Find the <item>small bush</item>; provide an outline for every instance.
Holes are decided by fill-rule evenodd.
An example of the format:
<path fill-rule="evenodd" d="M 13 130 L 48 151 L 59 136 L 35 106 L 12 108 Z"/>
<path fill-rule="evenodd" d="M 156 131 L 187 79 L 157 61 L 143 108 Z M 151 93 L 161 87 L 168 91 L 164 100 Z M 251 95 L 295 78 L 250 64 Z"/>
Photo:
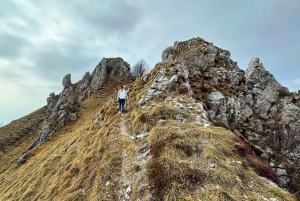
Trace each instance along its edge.
<path fill-rule="evenodd" d="M 140 117 L 141 122 L 146 123 L 153 123 L 155 119 L 153 116 L 146 114 L 142 114 Z"/>
<path fill-rule="evenodd" d="M 197 150 L 190 145 L 186 144 L 175 144 L 175 148 L 183 151 L 186 155 L 190 157 L 191 156 L 195 153 L 196 153 Z"/>
<path fill-rule="evenodd" d="M 276 174 L 269 164 L 261 159 L 253 155 L 254 156 L 248 156 L 248 162 L 251 168 L 252 167 L 255 171 L 255 172 L 261 176 L 265 177 L 269 179 L 274 182 L 274 183 L 279 184 L 279 180 Z"/>
<path fill-rule="evenodd" d="M 149 164 L 148 178 L 153 191 L 154 191 L 155 196 L 156 196 L 159 198 L 163 198 L 167 186 L 168 180 L 169 178 L 170 180 L 170 175 L 166 174 L 164 170 L 164 168 L 159 162 L 157 159 L 155 159 Z"/>
<path fill-rule="evenodd" d="M 184 176 L 189 182 L 190 184 L 194 185 L 198 185 L 203 183 L 206 178 L 206 174 L 203 172 L 197 169 L 187 168 L 186 170 L 185 168 Z"/>
<path fill-rule="evenodd" d="M 227 118 L 229 126 L 230 125 L 231 125 L 235 122 L 236 118 L 235 113 L 230 114 Z"/>
<path fill-rule="evenodd" d="M 284 97 L 290 95 L 290 94 L 287 88 L 286 89 L 285 87 L 278 90 L 279 94 L 279 97 Z"/>
<path fill-rule="evenodd" d="M 138 164 L 134 164 L 132 167 L 132 169 L 136 172 L 140 171 L 141 169 L 140 165 Z"/>
<path fill-rule="evenodd" d="M 254 150 L 254 146 L 250 146 L 248 143 L 244 142 L 241 138 L 237 137 L 235 137 L 235 141 L 238 143 L 235 146 L 239 155 L 247 160 L 249 166 L 253 168 L 255 172 L 261 176 L 265 177 L 269 179 L 274 182 L 274 183 L 279 184 L 279 180 L 276 174 L 269 164 L 258 157 L 256 156 L 260 154 L 261 154 L 261 150 L 260 150 L 256 148 Z"/>
<path fill-rule="evenodd" d="M 252 152 L 248 144 L 245 143 L 241 138 L 237 137 L 234 138 L 234 140 L 238 143 L 235 145 L 235 149 L 236 148 L 238 153 L 241 157 L 245 157 L 247 155 L 251 155 L 252 153 Z"/>
<path fill-rule="evenodd" d="M 150 153 L 153 157 L 154 158 L 159 157 L 160 155 L 160 154 L 166 145 L 166 142 L 162 141 L 157 141 L 159 142 L 156 142 L 150 146 Z"/>
<path fill-rule="evenodd" d="M 179 75 L 177 79 L 178 84 L 179 83 L 186 82 L 185 78 L 183 76 Z"/>
<path fill-rule="evenodd" d="M 178 89 L 179 94 L 187 94 L 189 90 L 188 91 L 188 87 L 184 86 L 179 88 Z"/>

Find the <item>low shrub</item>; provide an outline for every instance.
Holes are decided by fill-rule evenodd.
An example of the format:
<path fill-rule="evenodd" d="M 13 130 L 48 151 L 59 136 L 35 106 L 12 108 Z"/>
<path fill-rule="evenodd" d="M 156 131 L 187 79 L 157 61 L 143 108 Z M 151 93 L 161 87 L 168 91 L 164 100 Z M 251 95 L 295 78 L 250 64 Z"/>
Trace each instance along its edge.
<path fill-rule="evenodd" d="M 206 178 L 206 174 L 203 172 L 197 169 L 188 168 L 184 170 L 184 177 L 188 180 L 190 184 L 194 185 L 198 185 L 203 183 Z"/>
<path fill-rule="evenodd" d="M 255 156 L 255 155 L 251 155 L 247 157 L 248 164 L 255 170 L 255 172 L 261 176 L 265 177 L 269 179 L 274 182 L 274 183 L 279 184 L 279 180 L 276 174 L 269 164 L 261 159 Z"/>
<path fill-rule="evenodd" d="M 179 88 L 178 89 L 179 94 L 187 94 L 189 90 L 188 88 L 189 87 L 183 86 Z"/>
<path fill-rule="evenodd" d="M 261 176 L 265 177 L 277 184 L 279 184 L 279 180 L 276 174 L 269 164 L 258 157 L 258 156 L 262 154 L 262 150 L 259 149 L 252 146 L 244 141 L 240 138 L 239 137 L 235 137 L 236 144 L 235 147 L 239 155 L 247 160 L 248 165 L 253 168 L 255 172 Z"/>
<path fill-rule="evenodd" d="M 159 157 L 160 155 L 160 154 L 166 145 L 167 143 L 164 141 L 158 141 L 156 142 L 150 146 L 150 154 L 151 154 L 153 158 Z"/>
<path fill-rule="evenodd" d="M 140 171 L 141 170 L 141 166 L 138 164 L 134 164 L 132 167 L 132 169 L 136 172 Z"/>
<path fill-rule="evenodd" d="M 252 152 L 249 145 L 240 138 L 239 137 L 235 137 L 234 140 L 237 142 L 234 147 L 235 147 L 238 153 L 241 157 L 245 157 L 247 155 L 251 155 L 252 153 Z"/>
<path fill-rule="evenodd" d="M 156 120 L 155 119 L 152 115 L 146 114 L 142 114 L 140 117 L 141 122 L 146 123 L 152 123 Z"/>

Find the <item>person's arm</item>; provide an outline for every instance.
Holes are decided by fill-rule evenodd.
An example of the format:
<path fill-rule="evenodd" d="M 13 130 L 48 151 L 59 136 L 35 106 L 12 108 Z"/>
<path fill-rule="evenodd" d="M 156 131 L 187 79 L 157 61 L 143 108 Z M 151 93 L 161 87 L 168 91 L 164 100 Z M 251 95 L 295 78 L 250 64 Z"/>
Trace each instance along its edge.
<path fill-rule="evenodd" d="M 119 89 L 117 97 L 117 102 L 119 99 L 119 95 L 120 91 Z"/>

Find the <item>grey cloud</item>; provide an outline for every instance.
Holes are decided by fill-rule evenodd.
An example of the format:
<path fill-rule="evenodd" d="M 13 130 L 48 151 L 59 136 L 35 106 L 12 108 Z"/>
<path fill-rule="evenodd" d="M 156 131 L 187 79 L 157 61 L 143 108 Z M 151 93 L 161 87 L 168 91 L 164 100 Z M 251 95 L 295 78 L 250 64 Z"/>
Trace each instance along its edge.
<path fill-rule="evenodd" d="M 12 59 L 19 56 L 26 45 L 27 46 L 31 44 L 25 39 L 25 38 L 9 34 L 5 33 L 0 33 L 0 57 L 5 58 Z"/>
<path fill-rule="evenodd" d="M 19 5 L 12 0 L 8 1 L 4 0 L 0 0 L 1 7 L 0 8 L 0 24 L 4 23 L 8 24 L 10 28 L 12 28 L 17 31 L 24 32 L 35 32 L 37 35 L 39 28 L 39 26 L 37 22 L 37 18 L 35 18 L 29 15 L 25 12 L 27 10 L 21 5 Z M 17 22 L 16 21 L 16 20 L 20 20 L 25 23 L 21 24 Z"/>
<path fill-rule="evenodd" d="M 80 45 L 72 44 L 70 45 L 64 45 L 64 49 L 67 54 L 60 51 L 58 47 L 53 46 L 43 50 L 35 54 L 35 58 L 34 61 L 38 75 L 44 79 L 54 82 L 60 82 L 62 78 L 65 74 L 72 73 L 70 74 L 76 73 L 80 73 L 83 75 L 85 71 L 91 70 L 86 67 L 96 66 L 100 59 L 93 56 L 87 56 L 84 49 Z M 75 81 L 72 75 L 72 82 Z"/>
<path fill-rule="evenodd" d="M 102 1 L 102 3 L 95 3 L 95 1 L 86 1 L 85 3 L 80 5 L 89 10 L 88 12 L 83 13 L 79 12 L 79 16 L 81 16 L 86 24 L 89 25 L 92 30 L 96 30 L 99 32 L 96 34 L 103 34 L 105 35 L 113 33 L 125 34 L 132 30 L 138 22 L 140 17 L 139 17 L 137 8 L 128 4 L 126 1 Z M 81 9 L 81 7 L 77 7 L 77 9 Z M 76 3 L 75 6 L 79 6 Z"/>
<path fill-rule="evenodd" d="M 0 78 L 1 81 L 10 82 L 16 82 L 20 81 L 22 77 L 16 72 L 12 69 L 1 69 Z"/>
<path fill-rule="evenodd" d="M 22 74 L 22 72 L 16 71 L 16 70 L 12 68 L 13 69 L 1 69 L 0 78 L 0 80 L 4 83 L 13 83 L 17 86 L 19 91 L 30 93 L 34 93 L 42 91 L 46 91 L 47 93 L 51 91 L 57 91 L 61 90 L 61 84 L 52 80 L 54 82 L 44 82 L 41 86 L 40 83 L 36 83 L 34 78 L 31 78 L 27 76 Z M 0 88 L 0 92 L 1 92 L 5 91 L 5 87 L 1 87 L 3 88 Z"/>

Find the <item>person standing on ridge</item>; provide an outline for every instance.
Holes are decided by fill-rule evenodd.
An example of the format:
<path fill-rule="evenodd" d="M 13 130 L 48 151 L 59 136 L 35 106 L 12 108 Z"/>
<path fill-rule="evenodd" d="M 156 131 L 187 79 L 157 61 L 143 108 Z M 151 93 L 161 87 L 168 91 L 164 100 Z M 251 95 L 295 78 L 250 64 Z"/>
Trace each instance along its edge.
<path fill-rule="evenodd" d="M 121 87 L 120 85 L 120 90 L 118 92 L 117 100 L 119 104 L 119 115 L 124 114 L 124 108 L 125 102 L 128 98 L 127 92 L 122 85 Z"/>

